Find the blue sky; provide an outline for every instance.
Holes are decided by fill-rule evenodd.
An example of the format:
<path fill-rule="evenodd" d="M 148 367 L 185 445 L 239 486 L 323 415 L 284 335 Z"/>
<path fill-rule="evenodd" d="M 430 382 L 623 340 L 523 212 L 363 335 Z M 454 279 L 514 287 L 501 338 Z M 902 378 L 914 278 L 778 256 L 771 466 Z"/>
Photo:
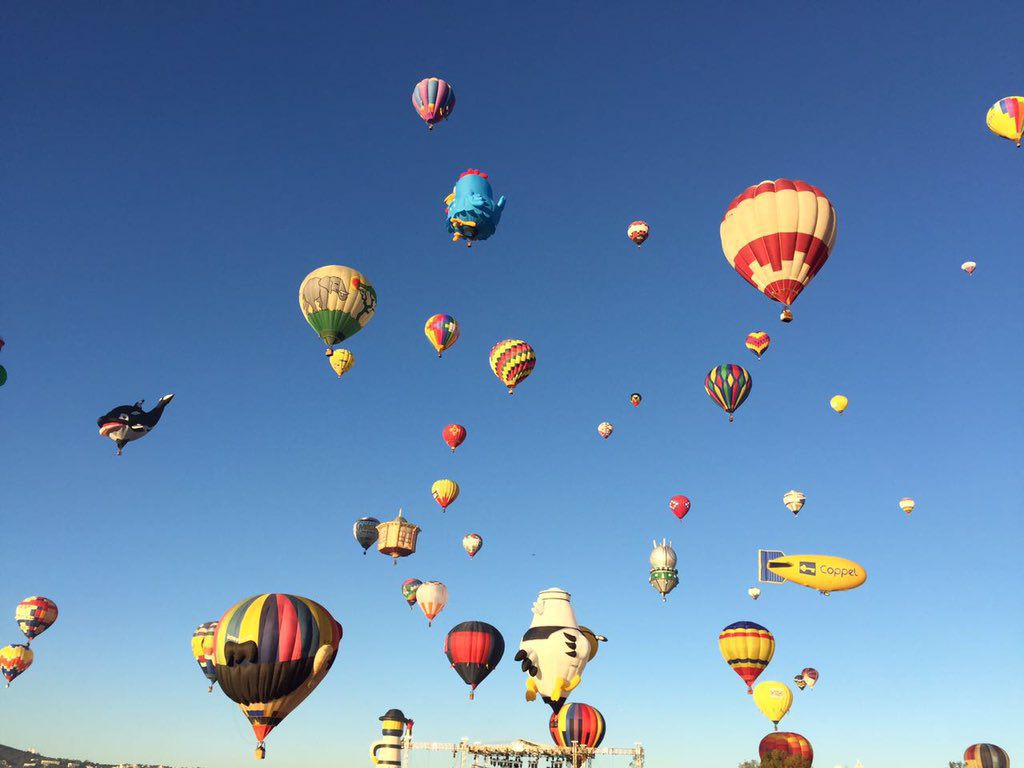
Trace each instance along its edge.
<path fill-rule="evenodd" d="M 0 392 L 3 458 L 1 607 L 38 593 L 59 601 L 60 622 L 35 643 L 36 665 L 1 695 L 0 742 L 50 754 L 216 768 L 248 760 L 253 735 L 235 705 L 206 686 L 188 651 L 191 630 L 252 593 L 284 590 L 320 600 L 345 627 L 340 658 L 325 682 L 267 741 L 274 766 L 363 765 L 385 709 L 403 708 L 424 741 L 546 739 L 547 706 L 523 701 L 524 676 L 511 660 L 538 591 L 555 584 L 570 591 L 581 622 L 610 637 L 574 696 L 606 714 L 609 745 L 646 744 L 652 766 L 735 767 L 770 729 L 718 654 L 717 633 L 733 620 L 754 619 L 775 632 L 777 656 L 761 679 L 789 680 L 806 665 L 821 670 L 820 685 L 797 696 L 783 725 L 810 738 L 818 765 L 940 766 L 977 740 L 1001 744 L 1016 761 L 1024 750 L 1014 663 L 1022 625 L 1019 575 L 1021 296 L 1013 259 L 1019 255 L 1024 154 L 985 131 L 984 112 L 995 99 L 1021 91 L 1019 49 L 1005 33 L 1021 20 L 1014 3 L 991 3 L 974 15 L 953 4 L 763 4 L 700 9 L 674 4 L 429 5 L 127 4 L 58 7 L 24 3 L 5 6 L 4 198 L 7 202 L 0 317 L 9 382 Z M 839 236 L 831 259 L 798 303 L 791 326 L 724 262 L 717 227 L 727 203 L 748 185 L 781 176 L 819 184 L 839 210 Z M 380 308 L 350 345 L 357 367 L 337 382 L 296 305 L 299 280 L 329 262 L 356 266 L 376 284 Z M 797 585 L 767 586 L 759 603 L 748 600 L 758 546 L 850 556 L 869 570 L 864 588 L 825 599 Z M 496 236 L 470 250 L 448 241 L 441 200 L 466 167 L 483 168 L 508 204 Z M 472 701 L 440 651 L 445 631 L 468 618 L 496 624 L 510 651 Z M 358 549 L 349 532 L 357 516 L 391 517 L 400 505 L 423 529 L 420 551 L 398 565 Z M 117 458 L 94 421 L 115 404 L 177 394 L 156 431 Z M 491 344 L 508 336 L 529 339 L 539 356 L 535 373 L 510 399 L 486 365 Z M 732 360 L 751 370 L 754 390 L 732 426 L 702 391 L 707 368 Z M 430 74 L 450 79 L 459 99 L 453 119 L 429 134 L 408 103 L 413 83 Z M 651 539 L 665 536 L 679 552 L 681 583 L 664 606 L 646 581 Z M 451 601 L 432 628 L 399 597 L 407 576 L 445 581 Z M 426 316 L 453 313 L 463 336 L 440 363 L 421 332 Z M 448 475 L 462 484 L 462 496 L 443 516 L 429 495 L 431 481 Z M 774 346 L 759 363 L 741 344 L 757 328 L 770 331 Z M 467 425 L 468 441 L 452 456 L 439 437 L 451 420 Z M 624 236 L 633 218 L 649 220 L 653 235 L 639 252 Z M 681 524 L 666 509 L 671 494 L 687 493 L 694 508 Z M 780 502 L 791 486 L 809 497 L 796 520 Z M 469 530 L 484 536 L 484 550 L 471 562 L 459 545 Z M 852 401 L 842 418 L 826 407 L 837 391 Z M 909 519 L 896 505 L 907 494 L 919 504 Z M 604 419 L 617 427 L 607 442 L 594 429 Z M 965 258 L 980 264 L 973 278 L 958 270 Z M 0 642 L 20 638 L 12 620 Z"/>

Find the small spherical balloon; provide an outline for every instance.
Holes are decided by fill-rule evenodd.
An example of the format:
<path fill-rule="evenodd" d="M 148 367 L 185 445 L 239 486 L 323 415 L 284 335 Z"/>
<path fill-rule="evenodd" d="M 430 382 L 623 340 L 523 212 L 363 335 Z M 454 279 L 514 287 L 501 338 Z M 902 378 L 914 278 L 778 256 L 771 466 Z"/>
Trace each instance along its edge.
<path fill-rule="evenodd" d="M 463 442 L 466 438 L 467 433 L 466 429 L 462 425 L 453 423 L 446 426 L 442 432 L 442 436 L 446 444 L 450 447 L 453 453 Z"/>
<path fill-rule="evenodd" d="M 639 406 L 642 400 L 642 394 L 635 392 L 630 395 L 630 403 L 635 407 Z"/>
<path fill-rule="evenodd" d="M 756 587 L 752 587 L 747 590 L 748 595 L 754 600 L 756 600 L 760 597 L 761 593 L 760 588 Z"/>
<path fill-rule="evenodd" d="M 783 501 L 785 506 L 795 515 L 797 515 L 804 505 L 806 496 L 802 492 L 795 490 L 791 490 L 784 494 Z"/>
<path fill-rule="evenodd" d="M 843 395 L 835 395 L 830 400 L 830 406 L 836 413 L 842 414 L 847 409 L 849 402 L 847 397 Z"/>
<path fill-rule="evenodd" d="M 976 262 L 972 261 L 965 261 L 961 266 L 962 271 L 963 271 L 970 275 L 975 271 L 976 267 Z"/>
<path fill-rule="evenodd" d="M 916 503 L 913 498 L 905 497 L 899 501 L 899 505 L 901 509 L 907 514 L 911 514 L 915 507 Z"/>
<path fill-rule="evenodd" d="M 455 103 L 455 96 L 453 88 L 445 80 L 434 77 L 422 79 L 416 86 L 412 94 L 412 103 L 421 119 L 427 124 L 429 129 L 433 129 L 434 125 L 448 118 L 454 109 Z"/>
<path fill-rule="evenodd" d="M 650 229 L 648 224 L 640 219 L 631 223 L 627 230 L 627 235 L 631 241 L 639 247 L 644 243 L 649 236 Z"/>
<path fill-rule="evenodd" d="M 612 433 L 614 429 L 613 425 L 608 422 L 603 422 L 597 426 L 598 433 L 602 438 L 607 439 Z"/>
<path fill-rule="evenodd" d="M 424 327 L 424 333 L 441 359 L 442 353 L 452 347 L 459 338 L 460 332 L 458 323 L 453 316 L 445 314 L 435 314 L 428 318 Z"/>
<path fill-rule="evenodd" d="M 675 495 L 669 499 L 669 509 L 676 517 L 682 520 L 690 510 L 691 504 L 689 498 L 683 495 Z"/>

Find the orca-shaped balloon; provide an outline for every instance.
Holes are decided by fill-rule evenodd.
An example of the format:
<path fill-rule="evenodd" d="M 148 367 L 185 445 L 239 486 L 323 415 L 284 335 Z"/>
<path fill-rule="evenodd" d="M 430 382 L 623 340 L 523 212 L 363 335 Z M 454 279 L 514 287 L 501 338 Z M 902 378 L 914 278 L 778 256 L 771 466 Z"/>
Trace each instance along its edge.
<path fill-rule="evenodd" d="M 116 407 L 101 417 L 97 421 L 100 436 L 109 438 L 117 444 L 117 455 L 121 455 L 123 448 L 127 443 L 145 436 L 158 423 L 166 406 L 173 398 L 174 394 L 169 394 L 162 397 L 151 411 L 146 412 L 141 409 L 143 399 L 132 405 L 123 405 Z"/>

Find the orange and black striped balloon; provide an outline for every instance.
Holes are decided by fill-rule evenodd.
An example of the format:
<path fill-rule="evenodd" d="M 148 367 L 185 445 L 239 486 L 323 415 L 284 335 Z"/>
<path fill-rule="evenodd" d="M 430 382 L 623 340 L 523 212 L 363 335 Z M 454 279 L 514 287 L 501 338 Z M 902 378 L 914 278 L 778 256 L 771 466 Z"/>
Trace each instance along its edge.
<path fill-rule="evenodd" d="M 597 748 L 604 738 L 606 729 L 603 715 L 594 707 L 581 703 L 564 704 L 549 720 L 549 730 L 556 745 L 562 747 L 569 747 L 574 743 L 587 748 Z"/>

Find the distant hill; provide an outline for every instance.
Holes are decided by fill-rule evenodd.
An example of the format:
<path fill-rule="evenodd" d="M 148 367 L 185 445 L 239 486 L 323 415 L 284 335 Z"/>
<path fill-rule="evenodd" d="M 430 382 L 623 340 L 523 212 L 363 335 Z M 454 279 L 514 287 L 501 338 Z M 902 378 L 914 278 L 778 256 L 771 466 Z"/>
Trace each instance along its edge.
<path fill-rule="evenodd" d="M 8 746 L 0 745 L 0 768 L 169 768 L 165 766 L 152 766 L 140 764 L 123 763 L 116 765 L 105 764 L 78 758 L 54 758 L 27 751 L 21 750 Z"/>

